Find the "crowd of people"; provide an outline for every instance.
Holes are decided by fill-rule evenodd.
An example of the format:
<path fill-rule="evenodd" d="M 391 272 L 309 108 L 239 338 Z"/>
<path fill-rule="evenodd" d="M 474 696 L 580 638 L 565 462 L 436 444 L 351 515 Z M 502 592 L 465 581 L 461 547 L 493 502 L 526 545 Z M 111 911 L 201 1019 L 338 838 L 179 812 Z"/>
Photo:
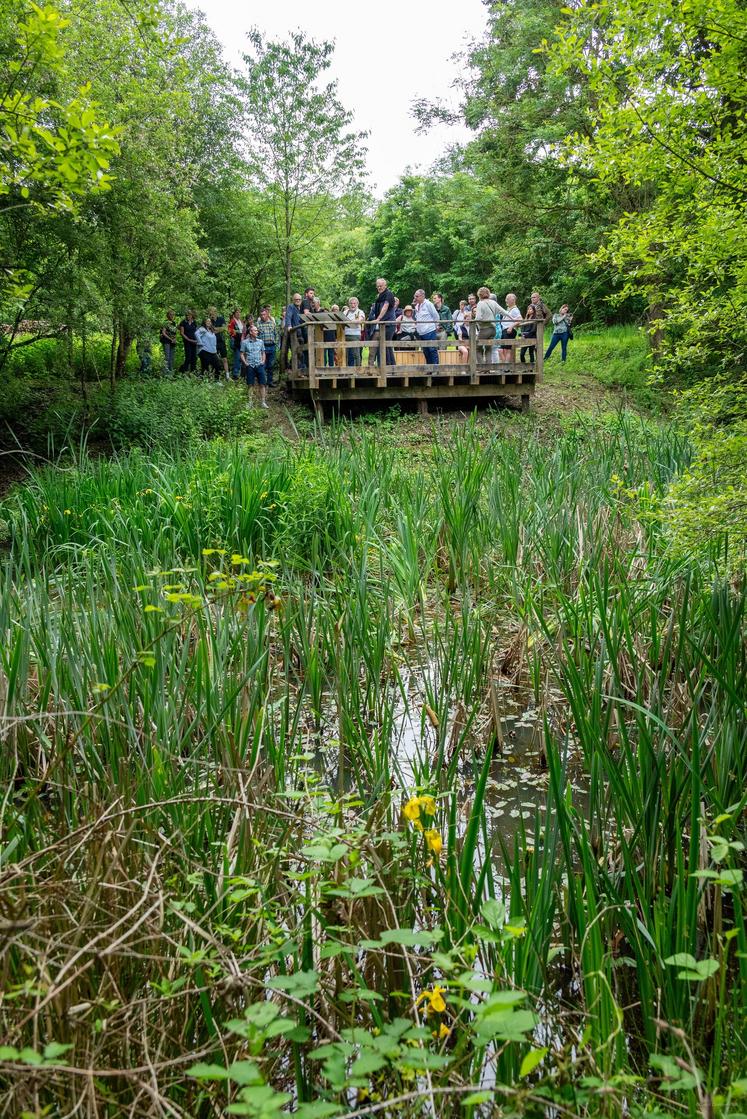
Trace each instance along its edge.
<path fill-rule="evenodd" d="M 234 308 L 228 320 L 213 305 L 199 322 L 191 309 L 177 322 L 174 310 L 168 310 L 160 335 L 167 372 L 174 372 L 179 339 L 185 354 L 179 372 L 196 372 L 198 363 L 203 374 L 225 379 L 244 379 L 250 388 L 258 386 L 260 406 L 267 408 L 266 389 L 272 385 L 278 357 L 285 363 L 291 332 L 296 331 L 300 368 L 308 367 L 308 325 L 311 320 L 321 324 L 324 366 L 331 368 L 344 361 L 338 350 L 338 322 L 342 321 L 346 366 L 361 366 L 366 342 L 369 364 L 378 363 L 384 345 L 386 366 L 395 364 L 394 350 L 398 344 L 419 340 L 426 364 L 439 365 L 439 351 L 444 342 L 453 341 L 463 361 L 468 360 L 470 325 L 473 321 L 482 361 L 497 351 L 492 360 L 510 361 L 512 346 L 501 346 L 501 340 L 518 339 L 520 362 L 535 362 L 538 323 L 552 324 L 552 334 L 544 356 L 547 360 L 558 344 L 565 363 L 573 318 L 566 303 L 553 315 L 537 291 L 533 292 L 523 314 L 514 293 L 506 294 L 504 308 L 487 286 L 467 295 L 453 312 L 438 290 L 428 299 L 423 288 L 415 291 L 412 302 L 402 306 L 383 277 L 376 280 L 377 297 L 366 315 L 353 295 L 344 306 L 323 307 L 313 287 L 295 295 L 276 320 L 269 305 L 263 306 L 256 317 Z M 326 323 L 314 316 L 331 312 L 337 316 Z"/>

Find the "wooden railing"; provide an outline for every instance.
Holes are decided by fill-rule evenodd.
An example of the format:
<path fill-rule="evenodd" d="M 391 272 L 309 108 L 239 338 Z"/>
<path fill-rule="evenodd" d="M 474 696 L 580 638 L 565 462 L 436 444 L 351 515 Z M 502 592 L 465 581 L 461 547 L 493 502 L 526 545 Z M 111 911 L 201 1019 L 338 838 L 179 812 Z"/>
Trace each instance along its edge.
<path fill-rule="evenodd" d="M 376 337 L 366 340 L 344 338 L 344 324 L 338 320 L 326 322 L 307 321 L 289 331 L 291 350 L 291 377 L 298 380 L 308 380 L 308 388 L 315 389 L 320 381 L 341 376 L 374 377 L 380 387 L 385 387 L 388 377 L 400 375 L 406 370 L 409 375 L 469 373 L 470 383 L 476 384 L 480 374 L 531 372 L 536 382 L 541 380 L 543 371 L 544 323 L 538 320 L 516 321 L 516 329 L 533 322 L 538 330 L 535 338 L 479 338 L 479 322 L 468 323 L 469 338 L 461 342 L 452 338 L 423 340 L 416 335 L 413 339 L 387 339 L 385 326 L 394 327 L 394 323 L 380 324 L 367 320 L 359 325 L 378 327 Z M 438 351 L 439 363 L 397 361 L 397 354 L 419 353 L 426 349 Z M 521 362 L 518 350 L 535 348 L 535 361 Z M 348 365 L 348 350 L 361 352 L 361 364 Z M 329 331 L 334 326 L 336 339 L 325 341 L 322 334 L 325 328 Z M 325 350 L 334 353 L 334 365 L 325 365 Z M 395 362 L 387 361 L 387 350 Z M 364 351 L 368 360 L 363 364 Z"/>

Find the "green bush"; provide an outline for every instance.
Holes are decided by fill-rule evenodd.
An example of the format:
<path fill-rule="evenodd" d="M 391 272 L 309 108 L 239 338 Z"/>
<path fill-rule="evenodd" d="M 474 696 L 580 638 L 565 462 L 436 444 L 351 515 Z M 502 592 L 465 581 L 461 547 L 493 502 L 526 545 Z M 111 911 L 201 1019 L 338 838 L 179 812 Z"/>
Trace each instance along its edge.
<path fill-rule="evenodd" d="M 664 508 L 664 513 L 673 549 L 681 557 L 696 555 L 711 560 L 718 572 L 729 574 L 743 572 L 747 566 L 747 380 L 719 376 L 700 383 L 679 396 L 680 420 L 692 437 L 696 452 L 692 465 L 670 486 Z"/>
<path fill-rule="evenodd" d="M 124 381 L 117 387 L 109 414 L 105 421 L 107 433 L 115 447 L 124 448 L 133 445 L 168 448 L 184 446 L 197 439 L 230 438 L 256 431 L 259 414 L 246 409 L 247 398 L 243 386 L 221 382 L 205 382 L 187 376 L 162 379 Z"/>

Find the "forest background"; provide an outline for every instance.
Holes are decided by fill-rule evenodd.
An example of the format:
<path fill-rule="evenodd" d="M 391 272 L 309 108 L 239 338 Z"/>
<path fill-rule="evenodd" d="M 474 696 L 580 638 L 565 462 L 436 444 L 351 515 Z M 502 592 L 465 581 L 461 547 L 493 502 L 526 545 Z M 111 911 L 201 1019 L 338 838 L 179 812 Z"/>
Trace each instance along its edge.
<path fill-rule="evenodd" d="M 326 304 L 356 294 L 367 307 L 379 274 L 408 299 L 414 288 L 440 289 L 451 304 L 483 282 L 498 292 L 540 290 L 551 307 L 568 301 L 581 329 L 628 323 L 642 327 L 650 344 L 648 375 L 661 400 L 684 388 L 687 423 L 710 457 L 718 435 L 718 492 L 733 493 L 721 515 L 740 516 L 746 440 L 744 375 L 747 337 L 747 196 L 744 82 L 747 58 L 747 18 L 738 0 L 573 3 L 539 0 L 486 5 L 484 30 L 462 58 L 458 116 L 423 99 L 401 123 L 414 127 L 447 118 L 464 122 L 466 141 L 425 174 L 406 173 L 379 203 L 370 198 L 365 177 L 365 141 L 350 128 L 350 115 L 326 76 L 334 44 L 293 33 L 284 44 L 249 36 L 243 70 L 231 69 L 203 16 L 177 3 L 74 0 L 40 7 L 18 0 L 4 0 L 0 17 L 0 246 L 2 250 L 0 368 L 4 389 L 0 415 L 4 443 L 37 446 L 103 420 L 122 375 L 136 367 L 136 339 L 156 341 L 165 307 L 281 307 L 290 291 L 312 283 Z"/>

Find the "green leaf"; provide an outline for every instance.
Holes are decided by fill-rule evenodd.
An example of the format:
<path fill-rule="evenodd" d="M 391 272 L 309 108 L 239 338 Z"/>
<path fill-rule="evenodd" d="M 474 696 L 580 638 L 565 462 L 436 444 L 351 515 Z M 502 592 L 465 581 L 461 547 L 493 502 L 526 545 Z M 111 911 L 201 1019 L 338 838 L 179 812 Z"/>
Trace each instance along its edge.
<path fill-rule="evenodd" d="M 541 1048 L 531 1049 L 524 1057 L 520 1066 L 519 1077 L 524 1078 L 528 1076 L 542 1061 L 549 1051 L 546 1046 Z"/>
<path fill-rule="evenodd" d="M 504 903 L 494 898 L 490 898 L 483 902 L 480 912 L 487 925 L 494 931 L 498 931 L 502 929 L 505 922 L 506 911 Z"/>
<path fill-rule="evenodd" d="M 267 982 L 267 986 L 271 989 L 285 992 L 299 999 L 305 999 L 317 992 L 319 984 L 319 977 L 316 971 L 300 971 L 288 976 L 278 976 L 271 979 Z"/>
<path fill-rule="evenodd" d="M 718 960 L 709 958 L 699 961 L 695 960 L 693 956 L 688 953 L 677 953 L 663 961 L 670 966 L 678 966 L 684 969 L 677 973 L 677 978 L 692 981 L 704 981 L 719 971 L 720 965 Z"/>
<path fill-rule="evenodd" d="M 384 945 L 395 944 L 407 947 L 421 946 L 426 947 L 439 942 L 443 936 L 443 930 L 437 929 L 433 931 L 396 928 L 385 930 L 380 937 L 380 943 Z"/>
<path fill-rule="evenodd" d="M 243 1060 L 234 1062 L 228 1067 L 227 1072 L 230 1080 L 240 1085 L 252 1085 L 262 1084 L 263 1080 L 262 1076 L 256 1064 L 253 1061 Z"/>
<path fill-rule="evenodd" d="M 45 1047 L 43 1051 L 44 1060 L 50 1062 L 54 1061 L 66 1053 L 74 1047 L 70 1044 L 64 1044 L 57 1042 L 50 1042 Z"/>
<path fill-rule="evenodd" d="M 217 1064 L 199 1063 L 187 1070 L 187 1075 L 198 1080 L 229 1080 L 229 1075 L 227 1069 Z"/>

